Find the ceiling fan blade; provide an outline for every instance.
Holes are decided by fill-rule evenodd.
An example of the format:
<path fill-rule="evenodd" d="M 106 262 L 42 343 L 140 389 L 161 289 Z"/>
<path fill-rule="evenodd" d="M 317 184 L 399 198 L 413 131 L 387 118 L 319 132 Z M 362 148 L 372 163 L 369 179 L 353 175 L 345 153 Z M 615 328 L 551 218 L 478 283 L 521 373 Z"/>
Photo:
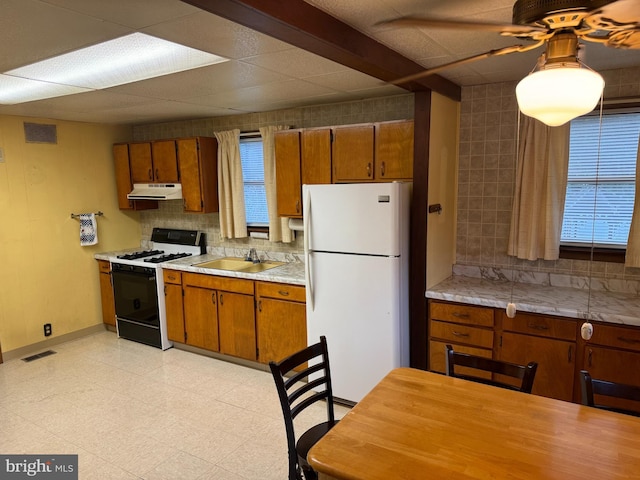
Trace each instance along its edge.
<path fill-rule="evenodd" d="M 602 18 L 612 23 L 620 25 L 635 25 L 636 28 L 640 28 L 640 9 L 637 0 L 618 0 L 598 8 L 589 16 Z"/>
<path fill-rule="evenodd" d="M 475 22 L 445 19 L 407 16 L 400 18 L 378 22 L 376 25 L 387 25 L 405 27 L 437 28 L 452 29 L 461 29 L 481 31 L 487 31 L 503 33 L 507 33 L 513 36 L 535 33 L 546 32 L 546 28 L 528 25 L 503 24 L 484 22 Z"/>
<path fill-rule="evenodd" d="M 446 69 L 459 66 L 476 61 L 495 56 L 499 56 L 518 52 L 522 52 L 534 49 L 544 44 L 544 39 L 532 45 L 515 45 L 498 49 L 491 50 L 486 52 L 469 57 L 461 59 L 426 70 L 425 71 L 400 78 L 391 82 L 392 84 L 399 85 L 431 75 L 435 74 Z"/>

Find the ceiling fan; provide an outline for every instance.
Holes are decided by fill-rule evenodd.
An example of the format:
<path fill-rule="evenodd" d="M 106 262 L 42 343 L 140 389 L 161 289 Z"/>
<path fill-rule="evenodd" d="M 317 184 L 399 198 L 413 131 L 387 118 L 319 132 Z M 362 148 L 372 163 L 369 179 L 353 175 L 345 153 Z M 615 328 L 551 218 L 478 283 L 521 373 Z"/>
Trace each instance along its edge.
<path fill-rule="evenodd" d="M 398 85 L 451 68 L 486 58 L 531 50 L 546 45 L 545 52 L 541 55 L 536 67 L 538 71 L 529 75 L 518 86 L 516 90 L 521 111 L 548 124 L 559 125 L 593 109 L 604 87 L 602 77 L 585 66 L 581 61 L 579 55 L 582 40 L 600 43 L 613 48 L 630 49 L 640 49 L 640 8 L 638 0 L 517 0 L 513 7 L 512 24 L 467 21 L 452 19 L 410 16 L 379 22 L 379 25 L 388 25 L 404 27 L 441 28 L 496 32 L 501 35 L 531 41 L 532 43 L 515 45 L 493 50 L 458 60 L 398 79 L 392 82 Z M 550 72 L 544 74 L 546 86 L 537 86 L 538 94 L 546 93 L 554 98 L 541 107 L 540 95 L 533 95 L 529 102 L 534 110 L 549 111 L 555 103 L 564 101 L 566 96 L 577 96 L 576 89 L 585 82 L 593 83 L 594 92 L 599 88 L 593 104 L 583 101 L 580 109 L 585 111 L 565 119 L 568 113 L 553 120 L 546 121 L 525 111 L 518 92 L 523 82 L 532 83 L 532 76 L 542 72 Z M 575 76 L 565 91 L 558 93 L 560 87 L 557 76 L 561 73 Z M 527 89 L 530 94 L 536 90 L 529 84 Z"/>

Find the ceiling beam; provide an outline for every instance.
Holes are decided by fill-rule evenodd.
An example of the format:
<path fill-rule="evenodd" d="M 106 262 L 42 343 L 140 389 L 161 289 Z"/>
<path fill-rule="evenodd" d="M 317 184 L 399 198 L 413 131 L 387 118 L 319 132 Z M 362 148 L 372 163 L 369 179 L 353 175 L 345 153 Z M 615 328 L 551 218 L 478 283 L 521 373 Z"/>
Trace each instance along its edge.
<path fill-rule="evenodd" d="M 290 44 L 386 82 L 424 71 L 424 67 L 398 53 L 312 5 L 300 0 L 181 0 L 201 9 Z M 419 91 L 432 90 L 459 102 L 461 94 L 460 86 L 438 75 L 432 75 L 399 86 L 410 91 Z"/>

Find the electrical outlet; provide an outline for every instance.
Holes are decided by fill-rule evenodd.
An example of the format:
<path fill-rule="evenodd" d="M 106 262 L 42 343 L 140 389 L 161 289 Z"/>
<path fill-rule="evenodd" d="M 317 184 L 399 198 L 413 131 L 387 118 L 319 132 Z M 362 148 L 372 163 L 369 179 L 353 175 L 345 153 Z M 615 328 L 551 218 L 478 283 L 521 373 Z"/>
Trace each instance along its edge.
<path fill-rule="evenodd" d="M 45 324 L 44 325 L 44 336 L 48 337 L 49 336 L 52 334 L 52 325 L 49 323 Z"/>

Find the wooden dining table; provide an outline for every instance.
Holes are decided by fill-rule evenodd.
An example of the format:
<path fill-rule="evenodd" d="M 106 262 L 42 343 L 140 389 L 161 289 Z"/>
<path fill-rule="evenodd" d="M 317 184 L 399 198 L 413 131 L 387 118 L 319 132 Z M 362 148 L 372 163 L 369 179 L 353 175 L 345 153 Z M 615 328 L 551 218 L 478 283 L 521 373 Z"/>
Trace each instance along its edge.
<path fill-rule="evenodd" d="M 310 464 L 319 474 L 319 479 L 359 480 L 512 479 L 568 479 L 585 480 L 640 479 L 640 418 L 620 414 L 544 397 L 527 394 L 411 368 L 399 368 L 390 372 L 329 432 L 311 449 L 307 457 Z"/>

